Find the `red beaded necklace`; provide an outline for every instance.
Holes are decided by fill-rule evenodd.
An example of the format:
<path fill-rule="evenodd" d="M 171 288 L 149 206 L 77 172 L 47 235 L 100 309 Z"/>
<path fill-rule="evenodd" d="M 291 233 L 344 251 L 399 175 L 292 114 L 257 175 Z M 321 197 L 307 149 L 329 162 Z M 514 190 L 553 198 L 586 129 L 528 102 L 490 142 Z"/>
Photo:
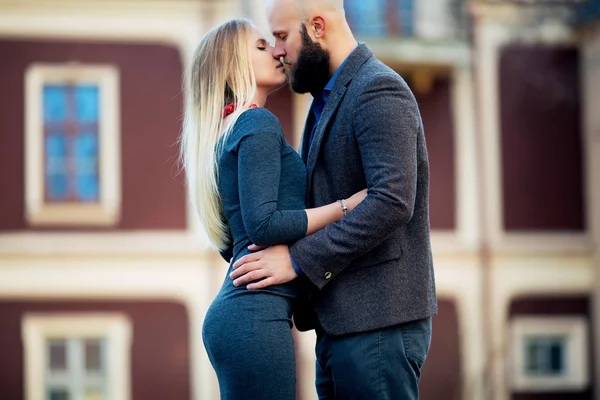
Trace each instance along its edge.
<path fill-rule="evenodd" d="M 233 113 L 237 108 L 238 107 L 238 103 L 231 103 L 233 104 L 228 104 L 223 110 L 222 115 L 223 113 L 223 118 L 225 118 L 229 115 Z M 257 108 L 259 107 L 255 104 L 251 104 L 250 108 Z"/>

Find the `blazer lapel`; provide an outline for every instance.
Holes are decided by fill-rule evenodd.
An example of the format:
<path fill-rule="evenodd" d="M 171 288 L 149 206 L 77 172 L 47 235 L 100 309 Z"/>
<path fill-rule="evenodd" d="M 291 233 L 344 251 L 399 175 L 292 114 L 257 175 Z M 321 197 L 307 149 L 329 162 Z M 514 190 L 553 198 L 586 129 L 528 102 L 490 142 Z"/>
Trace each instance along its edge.
<path fill-rule="evenodd" d="M 304 160 L 305 158 L 304 152 L 308 151 L 307 157 L 308 189 L 311 190 L 313 173 L 320 150 L 324 136 L 345 95 L 348 86 L 361 67 L 373 54 L 371 50 L 365 45 L 361 43 L 357 47 L 350 55 L 345 65 L 338 76 L 333 89 L 329 97 L 318 124 L 311 144 L 310 149 L 306 150 L 314 119 L 312 107 L 305 127 L 302 154 Z"/>
<path fill-rule="evenodd" d="M 303 161 L 306 165 L 308 160 L 309 148 L 310 137 L 315 118 L 313 110 L 313 105 L 311 105 L 306 120 L 303 133 L 299 152 Z M 314 105 L 314 99 L 313 102 Z"/>
<path fill-rule="evenodd" d="M 308 154 L 307 168 L 308 178 L 308 187 L 311 188 L 312 179 L 312 175 L 320 150 L 323 139 L 327 128 L 341 103 L 347 89 L 346 85 L 336 84 L 333 90 L 329 96 L 328 100 L 322 114 L 316 129 Z"/>

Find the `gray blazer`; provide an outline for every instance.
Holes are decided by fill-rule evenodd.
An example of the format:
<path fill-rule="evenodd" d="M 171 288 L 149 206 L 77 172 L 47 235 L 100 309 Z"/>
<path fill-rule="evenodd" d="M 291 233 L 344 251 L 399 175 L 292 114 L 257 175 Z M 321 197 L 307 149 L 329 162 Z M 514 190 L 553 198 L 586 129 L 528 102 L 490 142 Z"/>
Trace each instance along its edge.
<path fill-rule="evenodd" d="M 310 207 L 318 207 L 352 195 L 366 187 L 369 195 L 357 208 L 339 222 L 290 245 L 290 254 L 307 276 L 301 277 L 303 298 L 293 317 L 299 330 L 309 330 L 316 326 L 316 318 L 327 333 L 337 335 L 371 330 L 428 317 L 437 313 L 428 210 L 429 178 L 428 156 L 422 122 L 415 98 L 405 82 L 398 74 L 375 58 L 371 50 L 361 43 L 351 54 L 336 81 L 316 130 L 310 150 L 308 145 L 315 114 L 309 112 L 302 141 L 301 154 L 307 165 L 308 175 L 307 201 Z"/>

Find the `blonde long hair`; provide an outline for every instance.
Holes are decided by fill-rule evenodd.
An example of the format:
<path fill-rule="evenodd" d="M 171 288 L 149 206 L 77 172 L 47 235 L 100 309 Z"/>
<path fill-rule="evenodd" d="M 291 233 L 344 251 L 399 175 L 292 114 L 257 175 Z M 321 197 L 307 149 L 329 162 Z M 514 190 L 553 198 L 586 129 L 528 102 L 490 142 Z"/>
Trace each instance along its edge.
<path fill-rule="evenodd" d="M 190 83 L 181 138 L 181 161 L 185 170 L 190 200 L 212 245 L 219 250 L 225 250 L 229 243 L 228 225 L 223 216 L 223 207 L 218 187 L 218 155 L 227 136 L 241 114 L 249 108 L 256 93 L 256 82 L 248 42 L 249 35 L 254 26 L 248 19 L 235 19 L 224 23 L 208 32 L 202 39 L 195 52 L 188 77 L 184 79 Z M 225 106 L 233 103 L 239 104 L 226 128 L 224 126 L 222 113 Z"/>

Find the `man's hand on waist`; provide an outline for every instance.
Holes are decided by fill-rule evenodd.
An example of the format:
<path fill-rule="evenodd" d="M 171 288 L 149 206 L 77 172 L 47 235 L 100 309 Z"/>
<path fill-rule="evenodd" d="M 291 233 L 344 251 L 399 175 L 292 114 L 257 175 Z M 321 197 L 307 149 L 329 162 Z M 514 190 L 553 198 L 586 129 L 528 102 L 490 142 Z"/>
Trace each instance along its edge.
<path fill-rule="evenodd" d="M 237 260 L 233 267 L 234 271 L 230 274 L 230 278 L 234 280 L 234 285 L 237 286 L 248 284 L 247 289 L 252 290 L 265 288 L 272 285 L 281 284 L 291 281 L 298 276 L 293 267 L 287 245 L 277 245 L 258 252 L 249 254 Z M 254 281 L 261 280 L 258 282 Z"/>

